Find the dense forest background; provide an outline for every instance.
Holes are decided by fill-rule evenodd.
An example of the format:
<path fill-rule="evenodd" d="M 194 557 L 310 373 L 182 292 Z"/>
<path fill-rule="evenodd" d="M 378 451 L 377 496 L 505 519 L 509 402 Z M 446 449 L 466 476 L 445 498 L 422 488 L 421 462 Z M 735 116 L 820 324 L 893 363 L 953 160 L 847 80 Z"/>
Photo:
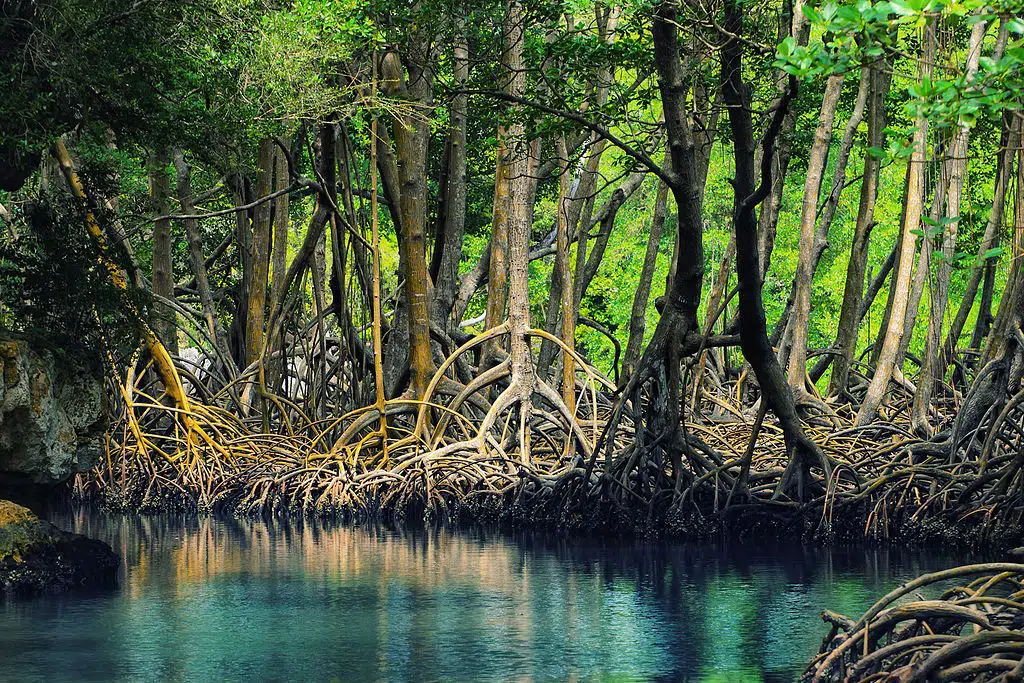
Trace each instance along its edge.
<path fill-rule="evenodd" d="M 0 104 L 0 318 L 7 327 L 102 353 L 119 415 L 115 450 L 153 453 L 180 478 L 177 450 L 226 458 L 234 436 L 273 432 L 304 441 L 287 458 L 345 458 L 366 474 L 404 460 L 404 447 L 450 459 L 490 450 L 533 467 L 532 449 L 550 462 L 535 477 L 590 477 L 596 467 L 636 491 L 699 489 L 714 474 L 713 497 L 763 491 L 798 501 L 827 488 L 850 444 L 826 444 L 820 434 L 870 426 L 875 445 L 897 435 L 953 452 L 983 448 L 984 434 L 1020 391 L 1024 316 L 1021 73 L 1023 21 L 1014 2 L 923 0 L 832 2 L 363 2 L 359 0 L 132 2 L 44 0 L 3 3 L 0 39 L 5 97 Z M 771 462 L 751 463 L 761 431 L 779 443 Z M 210 504 L 210 486 L 182 485 Z M 248 443 L 245 457 L 260 460 L 263 447 Z M 723 436 L 716 429 L 734 421 L 745 428 Z"/>

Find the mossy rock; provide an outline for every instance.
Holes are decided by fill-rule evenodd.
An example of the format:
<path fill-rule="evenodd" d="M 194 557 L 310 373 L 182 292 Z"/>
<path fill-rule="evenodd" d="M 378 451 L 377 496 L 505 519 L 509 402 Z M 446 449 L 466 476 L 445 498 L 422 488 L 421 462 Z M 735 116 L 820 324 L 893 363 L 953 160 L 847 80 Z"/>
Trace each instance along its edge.
<path fill-rule="evenodd" d="M 53 540 L 48 528 L 49 525 L 38 518 L 28 509 L 8 501 L 0 501 L 0 562 L 10 558 L 13 562 L 18 563 L 26 556 Z"/>
<path fill-rule="evenodd" d="M 0 499 L 0 595 L 22 596 L 64 592 L 75 589 L 106 587 L 116 584 L 118 560 L 110 546 L 100 541 L 65 532 L 40 519 L 26 508 Z"/>

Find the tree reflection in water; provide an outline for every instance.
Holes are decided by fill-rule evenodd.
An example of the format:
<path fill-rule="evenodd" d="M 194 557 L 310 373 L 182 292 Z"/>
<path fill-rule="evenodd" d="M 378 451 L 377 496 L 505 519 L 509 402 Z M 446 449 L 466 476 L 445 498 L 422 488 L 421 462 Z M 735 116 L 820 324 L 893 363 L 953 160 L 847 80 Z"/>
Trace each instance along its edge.
<path fill-rule="evenodd" d="M 792 681 L 818 647 L 823 631 L 817 614 L 824 606 L 848 614 L 861 612 L 878 595 L 910 576 L 962 562 L 966 558 L 907 551 L 756 546 L 749 543 L 698 545 L 567 539 L 535 535 L 512 536 L 484 531 L 404 531 L 312 521 L 197 519 L 189 516 L 121 517 L 83 509 L 55 520 L 74 530 L 107 540 L 123 555 L 123 587 L 112 594 L 0 605 L 0 655 L 20 679 L 154 679 L 439 680 L 683 679 L 705 681 Z"/>

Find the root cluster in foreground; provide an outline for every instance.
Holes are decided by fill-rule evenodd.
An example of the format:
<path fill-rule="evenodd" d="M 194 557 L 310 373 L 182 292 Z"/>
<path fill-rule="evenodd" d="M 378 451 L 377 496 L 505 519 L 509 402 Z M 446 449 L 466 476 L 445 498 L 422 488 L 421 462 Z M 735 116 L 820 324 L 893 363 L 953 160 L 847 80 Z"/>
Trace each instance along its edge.
<path fill-rule="evenodd" d="M 804 682 L 847 681 L 898 681 L 908 683 L 931 681 L 975 683 L 988 682 L 1010 683 L 1024 680 L 1024 563 L 986 563 L 958 567 L 922 576 L 899 587 L 880 599 L 857 620 L 827 610 L 821 616 L 831 627 L 818 656 L 813 660 L 802 678 Z"/>

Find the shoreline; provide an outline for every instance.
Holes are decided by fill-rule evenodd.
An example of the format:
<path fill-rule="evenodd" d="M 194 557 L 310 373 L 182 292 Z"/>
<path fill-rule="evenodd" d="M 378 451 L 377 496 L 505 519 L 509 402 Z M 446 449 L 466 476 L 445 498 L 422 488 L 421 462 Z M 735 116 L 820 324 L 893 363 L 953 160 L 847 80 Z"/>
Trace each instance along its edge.
<path fill-rule="evenodd" d="M 496 530 L 507 534 L 528 533 L 550 534 L 562 538 L 589 538 L 694 543 L 721 541 L 743 542 L 752 539 L 767 542 L 794 540 L 801 546 L 819 548 L 850 546 L 881 548 L 900 546 L 922 549 L 946 549 L 1002 553 L 1024 543 L 1024 531 L 1020 527 L 958 523 L 938 518 L 892 526 L 887 535 L 865 535 L 859 515 L 850 515 L 852 522 L 825 530 L 813 516 L 794 516 L 783 520 L 767 506 L 752 505 L 744 512 L 743 523 L 728 520 L 730 509 L 706 515 L 696 511 L 652 521 L 640 521 L 627 514 L 602 514 L 566 519 L 536 509 L 532 511 L 519 504 L 461 505 L 452 511 L 427 513 L 422 506 L 410 506 L 400 511 L 366 508 L 311 511 L 298 508 L 277 508 L 258 511 L 243 511 L 226 503 L 206 511 L 180 501 L 137 507 L 113 504 L 97 498 L 86 498 L 65 493 L 59 502 L 60 506 L 79 506 L 92 507 L 105 513 L 158 517 L 164 515 L 184 515 L 198 519 L 206 517 L 295 522 L 325 521 L 354 526 L 379 525 L 398 530 L 449 529 L 462 532 L 478 529 Z"/>

